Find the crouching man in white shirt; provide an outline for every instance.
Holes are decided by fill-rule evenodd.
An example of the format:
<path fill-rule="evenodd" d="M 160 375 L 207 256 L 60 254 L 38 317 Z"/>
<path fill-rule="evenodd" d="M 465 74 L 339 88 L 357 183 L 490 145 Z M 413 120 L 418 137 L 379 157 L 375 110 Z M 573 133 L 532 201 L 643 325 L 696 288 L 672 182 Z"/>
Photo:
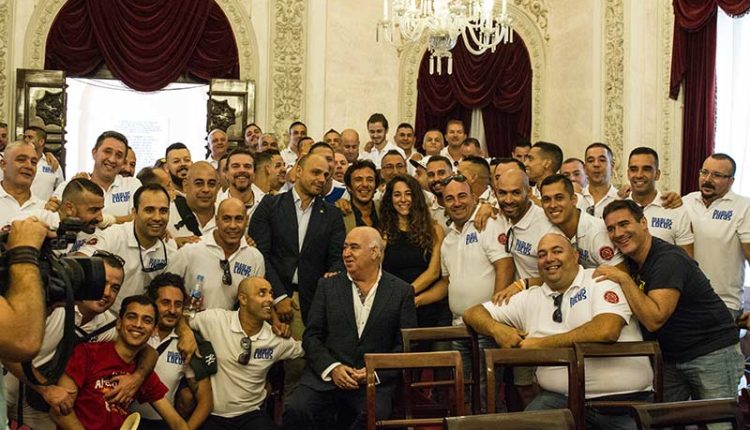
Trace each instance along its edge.
<path fill-rule="evenodd" d="M 570 347 L 577 342 L 641 341 L 642 336 L 619 285 L 610 281 L 596 282 L 593 277 L 593 269 L 584 269 L 578 265 L 578 254 L 566 237 L 556 233 L 549 233 L 542 237 L 538 245 L 539 271 L 544 283 L 513 296 L 508 304 L 486 303 L 467 309 L 463 320 L 481 334 L 492 336 L 501 347 L 540 348 Z M 652 378 L 652 370 L 646 357 L 588 359 L 586 365 L 586 398 L 609 398 L 620 400 L 647 400 Z M 527 410 L 565 408 L 567 403 L 567 373 L 565 367 L 539 367 L 537 371 L 537 379 L 543 391 L 532 401 Z M 586 428 L 601 429 L 624 429 L 635 428 L 635 422 L 627 415 L 610 415 L 591 410 L 586 413 Z"/>

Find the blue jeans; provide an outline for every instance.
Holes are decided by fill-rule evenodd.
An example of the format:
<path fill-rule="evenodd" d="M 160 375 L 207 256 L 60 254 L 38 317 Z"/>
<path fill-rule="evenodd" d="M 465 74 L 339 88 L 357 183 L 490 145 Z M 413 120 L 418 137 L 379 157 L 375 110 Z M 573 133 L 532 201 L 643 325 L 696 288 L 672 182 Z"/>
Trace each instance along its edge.
<path fill-rule="evenodd" d="M 635 430 L 637 427 L 634 420 L 629 414 L 619 415 L 602 413 L 596 410 L 587 408 L 585 413 L 586 429 L 617 430 Z M 568 397 L 562 394 L 544 390 L 526 407 L 526 411 L 554 409 L 563 409 L 568 408 Z"/>
<path fill-rule="evenodd" d="M 664 363 L 664 402 L 670 402 L 679 401 L 733 397 L 737 396 L 739 381 L 743 373 L 744 363 L 744 358 L 740 350 L 739 343 L 712 352 L 683 363 Z"/>
<path fill-rule="evenodd" d="M 478 339 L 480 354 L 479 360 L 480 370 L 480 392 L 482 411 L 486 411 L 486 370 L 484 365 L 485 359 L 484 350 L 497 347 L 493 339 L 482 335 L 478 335 Z M 470 341 L 453 341 L 452 344 L 453 349 L 459 351 L 461 355 L 463 363 L 463 371 L 465 380 L 472 378 L 472 371 L 471 348 Z M 499 386 L 502 381 L 502 377 L 503 373 L 502 368 L 498 368 L 495 375 L 499 375 L 496 379 L 496 386 Z M 471 391 L 465 390 L 465 400 L 471 399 L 472 403 L 476 400 L 471 398 Z"/>

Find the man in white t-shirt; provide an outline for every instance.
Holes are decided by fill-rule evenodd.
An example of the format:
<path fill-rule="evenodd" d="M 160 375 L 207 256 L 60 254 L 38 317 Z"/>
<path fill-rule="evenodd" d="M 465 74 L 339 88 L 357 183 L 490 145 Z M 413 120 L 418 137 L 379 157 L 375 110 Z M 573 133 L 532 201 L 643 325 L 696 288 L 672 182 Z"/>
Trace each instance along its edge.
<path fill-rule="evenodd" d="M 307 136 L 307 128 L 305 124 L 300 121 L 294 121 L 289 128 L 289 142 L 286 147 L 280 151 L 280 154 L 283 159 L 286 166 L 289 167 L 294 166 L 300 156 L 299 152 L 298 143 L 300 139 Z"/>
<path fill-rule="evenodd" d="M 206 161 L 215 169 L 219 169 L 219 160 L 228 152 L 228 138 L 226 132 L 220 129 L 213 129 L 207 136 L 207 148 L 208 152 Z"/>
<path fill-rule="evenodd" d="M 277 428 L 262 406 L 267 394 L 266 387 L 266 377 L 271 366 L 278 361 L 302 357 L 304 353 L 301 342 L 290 338 L 283 338 L 275 334 L 269 322 L 271 318 L 273 305 L 273 292 L 269 283 L 262 278 L 251 277 L 243 280 L 238 291 L 239 310 L 210 309 L 196 314 L 190 321 L 190 326 L 201 333 L 205 339 L 211 342 L 217 358 L 218 372 L 210 377 L 213 390 L 213 411 L 201 428 L 209 430 L 222 429 L 242 429 L 269 430 Z"/>
<path fill-rule="evenodd" d="M 389 125 L 388 121 L 382 113 L 374 113 L 368 118 L 367 127 L 370 139 L 365 148 L 368 154 L 369 159 L 375 163 L 376 167 L 380 169 L 382 158 L 389 150 L 396 150 L 405 157 L 404 151 L 395 144 L 387 139 L 387 134 L 389 129 Z"/>
<path fill-rule="evenodd" d="M 632 150 L 629 156 L 627 173 L 631 191 L 630 198 L 643 208 L 651 235 L 667 242 L 681 247 L 692 257 L 694 253 L 694 236 L 689 215 L 685 206 L 673 208 L 668 208 L 664 206 L 661 193 L 656 189 L 656 182 L 660 176 L 658 153 L 651 148 L 645 147 L 640 147 Z"/>
<path fill-rule="evenodd" d="M 216 202 L 219 203 L 231 197 L 236 198 L 243 202 L 249 220 L 265 194 L 255 183 L 255 157 L 248 149 L 238 148 L 233 151 L 228 155 L 225 170 L 225 174 L 229 183 L 229 186 L 226 191 L 220 192 L 217 196 Z"/>
<path fill-rule="evenodd" d="M 699 190 L 684 197 L 685 207 L 691 219 L 695 238 L 694 257 L 714 289 L 727 306 L 734 317 L 738 317 L 744 304 L 743 288 L 745 275 L 745 262 L 750 260 L 750 200 L 731 191 L 737 164 L 729 155 L 717 153 L 711 155 L 705 160 L 699 173 Z"/>
<path fill-rule="evenodd" d="M 39 127 L 31 126 L 24 131 L 24 141 L 33 144 L 36 149 L 39 160 L 37 167 L 37 172 L 31 187 L 33 194 L 40 199 L 46 201 L 51 197 L 54 191 L 64 180 L 62 169 L 59 163 L 55 166 L 50 165 L 44 153 L 47 134 L 45 130 Z"/>
<path fill-rule="evenodd" d="M 447 142 L 447 146 L 441 150 L 440 154 L 448 158 L 454 167 L 457 167 L 462 158 L 461 153 L 461 145 L 467 136 L 465 130 L 464 123 L 460 120 L 449 120 L 446 126 L 445 133 L 445 141 Z"/>
<path fill-rule="evenodd" d="M 607 204 L 615 200 L 619 200 L 617 188 L 611 182 L 614 165 L 613 153 L 607 144 L 596 142 L 589 145 L 585 150 L 584 165 L 589 184 L 581 190 L 587 206 L 586 212 L 601 219 L 603 211 Z"/>
<path fill-rule="evenodd" d="M 473 307 L 464 314 L 466 323 L 482 334 L 492 337 L 502 348 L 517 347 L 528 349 L 571 347 L 578 342 L 642 341 L 641 332 L 619 285 L 610 281 L 597 282 L 593 277 L 593 269 L 584 269 L 578 265 L 578 254 L 566 237 L 552 232 L 544 236 L 537 246 L 540 272 L 544 283 L 513 296 L 508 304 L 499 305 L 490 301 Z M 614 396 L 621 400 L 647 400 L 653 376 L 648 359 L 644 357 L 588 359 L 586 365 L 586 397 L 601 399 Z M 536 370 L 539 384 L 543 390 L 526 409 L 533 410 L 565 408 L 567 403 L 567 373 L 564 367 L 541 367 Z M 586 417 L 586 428 L 601 429 L 631 429 L 634 423 L 628 415 L 606 415 L 588 409 Z"/>
<path fill-rule="evenodd" d="M 12 219 L 17 219 L 20 214 L 33 212 L 44 208 L 44 202 L 32 194 L 31 188 L 36 172 L 39 159 L 36 151 L 32 143 L 20 142 L 13 142 L 7 145 L 3 159 L 0 159 L 0 167 L 4 171 L 4 176 L 0 183 L 0 227 L 7 225 Z"/>
<path fill-rule="evenodd" d="M 186 243 L 197 242 L 200 236 L 208 234 L 216 228 L 215 219 L 215 206 L 217 195 L 220 189 L 218 173 L 210 164 L 204 161 L 199 161 L 190 166 L 187 176 L 183 182 L 183 188 L 186 196 L 178 196 L 170 204 L 168 231 L 179 247 Z"/>

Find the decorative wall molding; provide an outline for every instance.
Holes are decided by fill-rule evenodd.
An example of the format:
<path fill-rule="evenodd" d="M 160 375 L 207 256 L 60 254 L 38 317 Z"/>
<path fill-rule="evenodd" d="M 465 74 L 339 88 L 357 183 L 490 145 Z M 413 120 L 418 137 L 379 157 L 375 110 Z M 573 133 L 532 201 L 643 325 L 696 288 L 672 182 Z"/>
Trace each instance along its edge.
<path fill-rule="evenodd" d="M 11 52 L 11 33 L 12 23 L 10 18 L 12 15 L 12 0 L 0 0 L 0 120 L 9 124 L 12 123 L 11 119 L 8 114 L 14 110 L 8 106 L 12 106 L 9 102 L 13 93 L 9 76 L 10 70 L 9 65 L 12 61 L 10 54 Z M 12 129 L 8 129 L 12 136 Z"/>
<path fill-rule="evenodd" d="M 604 54 L 605 76 L 605 98 L 604 131 L 605 141 L 611 148 L 614 154 L 615 163 L 611 180 L 616 184 L 622 183 L 620 169 L 624 155 L 624 145 L 623 141 L 624 127 L 624 52 L 624 11 L 623 0 L 607 0 L 605 7 L 605 50 Z"/>
<path fill-rule="evenodd" d="M 678 183 L 672 184 L 672 166 L 673 144 L 675 144 L 674 130 L 675 122 L 673 117 L 676 102 L 669 98 L 673 37 L 674 16 L 673 11 L 673 4 L 671 0 L 661 0 L 659 16 L 661 57 L 659 91 L 658 95 L 660 104 L 659 114 L 659 124 L 661 125 L 660 138 L 657 142 L 657 151 L 660 155 L 660 168 L 661 172 L 660 185 L 661 190 L 679 190 L 679 175 L 675 175 Z"/>
<path fill-rule="evenodd" d="M 29 22 L 34 24 L 28 24 L 24 42 L 23 68 L 36 69 L 43 69 L 47 37 L 56 16 L 67 0 L 41 0 L 35 7 Z"/>
<path fill-rule="evenodd" d="M 542 98 L 544 91 L 546 72 L 546 45 L 549 38 L 546 30 L 547 22 L 547 9 L 543 0 L 515 0 L 515 4 L 511 3 L 508 7 L 509 13 L 513 19 L 514 30 L 523 40 L 526 45 L 529 55 L 533 74 L 532 81 L 532 120 L 531 141 L 540 140 L 544 130 L 544 109 Z M 416 114 L 417 90 L 417 81 L 420 63 L 427 49 L 426 40 L 421 42 L 407 45 L 399 52 L 400 58 L 399 96 L 398 117 L 403 121 L 414 123 Z"/>
<path fill-rule="evenodd" d="M 257 83 L 259 72 L 259 66 L 255 60 L 258 58 L 258 46 L 252 22 L 250 17 L 242 6 L 240 0 L 215 0 L 226 16 L 232 28 L 237 46 L 240 65 L 240 79 L 245 80 L 249 80 Z"/>
<path fill-rule="evenodd" d="M 305 103 L 305 70 L 307 14 L 306 9 L 306 0 L 273 0 L 273 18 L 271 26 L 271 67 L 269 80 L 271 87 L 271 110 L 272 114 L 270 128 L 280 136 L 284 136 L 289 124 L 293 121 L 303 119 Z"/>

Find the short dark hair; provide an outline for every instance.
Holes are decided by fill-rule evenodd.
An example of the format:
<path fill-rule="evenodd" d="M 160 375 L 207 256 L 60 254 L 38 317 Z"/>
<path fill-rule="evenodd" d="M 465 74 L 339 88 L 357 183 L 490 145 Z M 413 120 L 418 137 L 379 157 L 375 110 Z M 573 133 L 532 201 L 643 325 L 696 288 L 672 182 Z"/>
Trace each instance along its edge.
<path fill-rule="evenodd" d="M 531 142 L 528 140 L 524 138 L 518 138 L 514 143 L 514 147 L 513 145 L 514 150 L 519 147 L 527 148 L 531 148 L 532 146 Z"/>
<path fill-rule="evenodd" d="M 88 179 L 82 178 L 76 178 L 69 181 L 65 187 L 62 194 L 62 201 L 68 201 L 73 200 L 84 192 L 89 192 L 99 197 L 104 197 L 104 193 L 101 187 L 100 187 Z"/>
<path fill-rule="evenodd" d="M 542 193 L 545 186 L 550 185 L 562 182 L 567 193 L 571 196 L 575 194 L 575 191 L 572 183 L 569 178 L 561 174 L 554 174 L 549 176 L 543 180 L 540 187 L 540 190 Z"/>
<path fill-rule="evenodd" d="M 447 128 L 451 125 L 457 124 L 461 125 L 461 126 L 465 133 L 465 126 L 463 121 L 459 119 L 450 119 L 446 124 L 446 131 L 447 133 Z"/>
<path fill-rule="evenodd" d="M 425 166 L 426 167 L 430 164 L 434 162 L 442 162 L 449 166 L 452 170 L 453 169 L 453 165 L 451 161 L 446 157 L 441 155 L 433 155 L 435 156 L 430 156 Z"/>
<path fill-rule="evenodd" d="M 344 177 L 344 182 L 347 187 L 351 187 L 351 177 L 355 171 L 368 168 L 372 170 L 375 177 L 375 187 L 377 188 L 380 183 L 380 177 L 378 174 L 377 169 L 375 165 L 371 160 L 367 159 L 357 159 L 349 166 L 345 172 Z"/>
<path fill-rule="evenodd" d="M 159 316 L 158 309 L 153 299 L 145 295 L 141 294 L 142 295 L 134 295 L 127 297 L 122 301 L 119 313 L 119 318 L 122 319 L 125 315 L 130 304 L 134 303 L 146 306 L 150 306 L 153 308 L 155 317 L 154 324 L 158 324 Z"/>
<path fill-rule="evenodd" d="M 406 128 L 411 130 L 414 131 L 414 130 L 413 126 L 409 123 L 405 122 L 402 122 L 397 126 L 396 130 L 403 128 Z"/>
<path fill-rule="evenodd" d="M 261 166 L 270 163 L 274 155 L 280 155 L 277 150 L 275 154 L 270 153 L 275 150 L 269 150 L 265 151 L 256 153 L 254 157 L 255 167 L 257 170 Z"/>
<path fill-rule="evenodd" d="M 156 167 L 144 167 L 137 173 L 136 178 L 140 181 L 142 185 L 153 184 L 159 184 L 159 179 L 155 172 Z"/>
<path fill-rule="evenodd" d="M 118 255 L 111 253 L 107 251 L 100 250 L 96 250 L 92 256 L 99 258 L 109 267 L 123 271 L 123 278 L 124 276 L 124 259 Z"/>
<path fill-rule="evenodd" d="M 8 124 L 5 122 L 0 122 L 0 128 L 6 128 L 6 129 L 8 128 Z"/>
<path fill-rule="evenodd" d="M 335 152 L 331 146 L 328 143 L 320 141 L 313 144 L 310 148 L 308 152 L 309 153 L 313 153 L 314 150 L 321 147 L 326 148 L 332 151 L 333 152 Z"/>
<path fill-rule="evenodd" d="M 367 125 L 379 122 L 382 124 L 385 130 L 388 130 L 389 128 L 388 120 L 386 118 L 382 113 L 374 113 L 369 117 L 367 121 Z"/>
<path fill-rule="evenodd" d="M 542 141 L 538 141 L 531 147 L 535 148 L 539 148 L 542 152 L 544 156 L 552 162 L 552 172 L 558 172 L 562 164 L 563 157 L 563 153 L 560 147 L 554 143 Z"/>
<path fill-rule="evenodd" d="M 493 158 L 490 164 L 495 167 L 501 164 L 516 164 L 519 170 L 526 172 L 526 167 L 521 161 L 511 157 L 501 157 L 499 158 Z"/>
<path fill-rule="evenodd" d="M 587 146 L 584 152 L 584 156 L 590 150 L 588 149 L 597 148 L 601 148 L 605 149 L 611 161 L 612 159 L 613 161 L 613 153 L 611 149 L 607 144 L 600 142 L 594 142 Z"/>
<path fill-rule="evenodd" d="M 156 302 L 158 295 L 158 289 L 165 287 L 174 287 L 180 290 L 183 296 L 183 301 L 187 301 L 188 297 L 185 287 L 184 281 L 182 277 L 174 273 L 169 272 L 165 272 L 156 276 L 149 284 L 147 288 L 147 295 Z M 188 306 L 186 302 L 184 306 Z"/>
<path fill-rule="evenodd" d="M 298 120 L 293 122 L 292 122 L 289 127 L 289 131 L 291 134 L 291 131 L 295 126 L 300 125 L 301 125 L 307 129 L 307 125 L 302 122 Z"/>
<path fill-rule="evenodd" d="M 246 125 L 243 129 L 243 135 L 246 130 L 252 126 L 253 126 L 257 127 L 260 131 L 262 135 L 262 130 L 260 126 L 253 122 Z"/>
<path fill-rule="evenodd" d="M 636 221 L 640 221 L 644 216 L 642 207 L 636 203 L 632 200 L 628 199 L 622 200 L 616 200 L 610 203 L 604 208 L 603 213 L 603 219 L 605 219 L 609 214 L 618 210 L 624 209 L 629 211 Z"/>
<path fill-rule="evenodd" d="M 481 144 L 479 140 L 473 137 L 467 137 L 462 143 L 463 147 L 464 146 L 474 145 L 476 148 L 481 149 Z"/>
<path fill-rule="evenodd" d="M 37 126 L 31 126 L 27 127 L 26 130 L 30 130 L 35 132 L 38 138 L 39 137 L 40 137 L 46 141 L 47 136 L 47 132 L 42 128 Z"/>
<path fill-rule="evenodd" d="M 166 148 L 165 153 L 165 158 L 169 158 L 168 157 L 169 152 L 175 150 L 184 149 L 188 150 L 187 146 L 184 143 L 180 142 L 176 142 L 171 144 Z"/>
<path fill-rule="evenodd" d="M 250 156 L 253 161 L 254 166 L 255 164 L 255 156 L 252 152 L 247 149 L 240 147 L 239 147 L 226 154 L 225 153 L 227 160 L 225 167 L 225 171 L 227 169 L 232 157 L 232 156 L 239 155 L 246 155 Z"/>
<path fill-rule="evenodd" d="M 144 184 L 136 190 L 133 196 L 133 200 L 135 211 L 137 212 L 139 208 L 140 198 L 143 192 L 147 191 L 160 192 L 164 193 L 169 203 L 171 200 L 169 194 L 164 187 L 157 183 L 152 183 L 150 184 Z"/>
<path fill-rule="evenodd" d="M 715 153 L 711 155 L 710 154 L 710 158 L 721 160 L 729 161 L 730 162 L 732 167 L 731 172 L 731 176 L 734 176 L 736 172 L 736 163 L 734 159 L 730 156 L 728 154 L 722 153 Z"/>
<path fill-rule="evenodd" d="M 581 159 L 574 157 L 569 157 L 563 161 L 562 165 L 567 164 L 573 162 L 577 162 L 581 164 L 581 165 L 585 165 L 585 163 Z"/>
<path fill-rule="evenodd" d="M 658 154 L 654 149 L 647 147 L 637 147 L 630 152 L 629 156 L 628 161 L 635 155 L 649 155 L 653 156 L 655 160 L 657 170 L 659 166 L 659 158 Z"/>
<path fill-rule="evenodd" d="M 460 161 L 470 163 L 484 169 L 489 176 L 490 174 L 490 166 L 488 162 L 482 157 L 472 155 L 465 157 Z"/>
<path fill-rule="evenodd" d="M 386 153 L 382 155 L 381 159 L 381 163 L 386 156 L 398 156 L 404 160 L 405 162 L 406 160 L 403 154 L 398 150 L 394 149 L 391 149 L 386 152 Z"/>
<path fill-rule="evenodd" d="M 336 130 L 332 128 L 330 129 L 324 133 L 324 136 L 331 133 L 335 133 L 339 135 L 342 134 Z"/>
<path fill-rule="evenodd" d="M 95 145 L 93 149 L 96 150 L 99 148 L 105 139 L 110 138 L 117 140 L 121 142 L 125 145 L 125 155 L 127 155 L 127 151 L 129 147 L 128 141 L 126 137 L 121 133 L 115 131 L 109 130 L 111 131 L 106 131 L 99 135 L 97 138 Z"/>

